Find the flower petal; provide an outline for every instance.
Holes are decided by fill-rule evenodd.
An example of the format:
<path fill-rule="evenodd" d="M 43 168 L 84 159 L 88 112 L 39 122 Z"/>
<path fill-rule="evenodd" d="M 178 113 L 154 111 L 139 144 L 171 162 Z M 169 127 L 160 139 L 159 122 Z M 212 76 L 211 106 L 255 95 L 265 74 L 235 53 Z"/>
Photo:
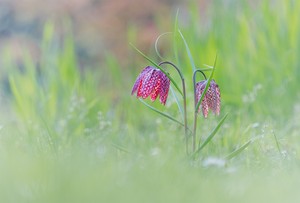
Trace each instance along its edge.
<path fill-rule="evenodd" d="M 201 103 L 202 111 L 204 117 L 207 118 L 209 110 L 209 107 L 206 96 L 205 96 L 202 101 Z"/>
<path fill-rule="evenodd" d="M 207 92 L 208 104 L 209 108 L 213 111 L 213 113 L 218 115 L 219 114 L 220 106 L 220 92 L 218 86 L 213 79 L 210 84 L 209 90 Z"/>
<path fill-rule="evenodd" d="M 170 84 L 170 80 L 165 74 L 160 71 L 161 77 L 161 81 L 160 96 L 160 102 L 164 105 L 165 105 L 168 95 Z"/>
<path fill-rule="evenodd" d="M 160 76 L 159 74 L 159 70 L 158 69 L 154 69 L 152 73 L 150 78 L 146 80 L 143 87 L 144 89 L 144 93 L 143 98 L 145 98 L 151 95 L 156 88 L 160 89 L 159 88 L 159 84 L 157 87 L 157 82 Z M 152 101 L 154 101 L 153 99 Z"/>
<path fill-rule="evenodd" d="M 143 78 L 142 79 L 140 86 L 138 88 L 137 96 L 140 97 L 142 97 L 144 99 L 148 97 L 151 92 L 151 90 L 149 94 L 149 89 L 150 89 L 152 84 L 151 83 L 151 78 L 154 71 L 154 69 L 149 70 L 147 73 L 146 72 Z"/>
<path fill-rule="evenodd" d="M 139 87 L 142 80 L 146 73 L 150 71 L 152 68 L 153 67 L 148 66 L 147 67 L 143 69 L 136 80 L 132 89 L 131 95 L 132 95 L 138 90 L 138 86 Z"/>
<path fill-rule="evenodd" d="M 201 81 L 196 84 L 196 103 L 198 103 L 205 88 L 205 86 L 207 81 L 205 80 Z M 204 97 L 201 103 L 202 106 L 203 101 L 205 98 L 206 97 Z M 199 106 L 198 112 L 200 112 L 200 108 Z"/>
<path fill-rule="evenodd" d="M 212 80 L 211 85 L 212 93 L 213 101 L 212 110 L 215 114 L 219 115 L 220 111 L 220 90 L 218 86 L 215 82 L 216 81 Z"/>
<path fill-rule="evenodd" d="M 161 84 L 161 79 L 162 78 L 158 77 L 155 84 L 154 85 L 153 92 L 152 90 L 151 96 L 151 100 L 154 101 L 156 99 L 160 92 Z M 157 74 L 159 74 L 158 70 L 156 73 Z"/>

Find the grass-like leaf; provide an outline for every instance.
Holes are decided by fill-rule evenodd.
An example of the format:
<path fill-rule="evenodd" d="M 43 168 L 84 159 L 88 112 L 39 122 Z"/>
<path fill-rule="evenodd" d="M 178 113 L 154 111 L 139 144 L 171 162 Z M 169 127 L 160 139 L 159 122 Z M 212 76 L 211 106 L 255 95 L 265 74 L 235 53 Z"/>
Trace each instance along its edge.
<path fill-rule="evenodd" d="M 22 105 L 22 96 L 16 83 L 16 82 L 15 78 L 11 75 L 9 77 L 9 83 L 12 93 L 14 97 L 14 99 L 17 105 L 16 105 L 21 114 L 23 115 L 25 110 Z"/>
<path fill-rule="evenodd" d="M 206 139 L 199 147 L 195 152 L 194 155 L 195 155 L 201 151 L 212 139 L 215 136 L 219 129 L 221 127 L 228 115 L 228 112 L 219 122 L 218 124 L 211 133 Z"/>
<path fill-rule="evenodd" d="M 153 107 L 141 99 L 139 99 L 143 104 L 155 112 L 158 113 L 163 116 L 177 123 L 182 126 L 184 126 L 184 124 L 171 116 L 165 113 L 164 113 L 157 109 Z"/>
<path fill-rule="evenodd" d="M 208 70 L 214 69 L 213 68 L 213 67 L 209 65 L 205 64 L 202 65 L 208 68 Z M 205 71 L 203 69 L 200 70 Z"/>
<path fill-rule="evenodd" d="M 253 141 L 254 140 L 250 140 L 247 142 L 239 148 L 232 152 L 224 158 L 228 159 L 226 160 L 233 159 L 231 158 L 235 157 L 246 149 Z"/>
<path fill-rule="evenodd" d="M 188 55 L 190 63 L 191 63 L 192 69 L 194 72 L 196 69 L 196 68 L 192 55 L 188 45 L 183 35 L 179 29 L 178 28 L 178 33 L 179 33 L 183 41 Z"/>
<path fill-rule="evenodd" d="M 176 13 L 175 20 L 173 34 L 173 46 L 174 56 L 177 64 L 180 66 L 180 63 L 178 55 L 178 45 L 177 41 L 178 42 L 177 38 L 178 34 L 177 29 L 178 31 L 178 20 L 179 10 L 178 8 Z"/>
<path fill-rule="evenodd" d="M 173 89 L 172 85 L 170 88 L 171 92 L 174 97 L 178 108 L 182 116 L 182 118 L 184 118 L 184 114 L 182 105 L 181 105 L 177 96 Z"/>
<path fill-rule="evenodd" d="M 279 143 L 278 139 L 277 138 L 277 137 L 273 131 L 272 135 L 273 134 L 276 144 L 277 150 L 278 148 L 279 153 L 282 153 Z"/>
<path fill-rule="evenodd" d="M 125 148 L 124 147 L 119 145 L 120 144 L 112 143 L 111 143 L 113 147 L 123 152 L 130 153 L 130 151 L 129 151 Z"/>
<path fill-rule="evenodd" d="M 148 57 L 137 48 L 132 44 L 130 43 L 131 46 L 140 54 L 153 65 L 162 71 L 170 80 L 175 87 L 179 92 L 182 96 L 183 94 L 181 90 L 178 86 L 174 79 L 169 75 L 171 74 L 169 74 L 156 63 Z"/>

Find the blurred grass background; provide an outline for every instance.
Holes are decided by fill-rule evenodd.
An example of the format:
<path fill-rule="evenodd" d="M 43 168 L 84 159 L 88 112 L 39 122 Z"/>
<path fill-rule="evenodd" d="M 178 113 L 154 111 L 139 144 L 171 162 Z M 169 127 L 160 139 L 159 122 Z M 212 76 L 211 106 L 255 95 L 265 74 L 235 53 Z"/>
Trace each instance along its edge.
<path fill-rule="evenodd" d="M 1 199 L 5 202 L 193 202 L 199 201 L 212 202 L 299 202 L 297 191 L 300 182 L 299 169 L 300 96 L 298 90 L 300 73 L 298 58 L 300 51 L 300 23 L 299 18 L 300 2 L 291 0 L 282 1 L 276 0 L 251 1 L 241 0 L 189 1 L 184 3 L 179 1 L 138 1 L 134 0 L 98 1 L 78 0 L 70 1 L 33 1 L 1 0 L 0 33 L 1 52 L 0 62 L 1 72 L 0 161 Z M 229 116 L 221 130 L 203 151 L 197 160 L 190 160 L 185 154 L 182 128 L 150 111 L 134 97 L 129 95 L 136 77 L 147 62 L 128 45 L 132 43 L 156 61 L 160 61 L 154 50 L 155 39 L 162 33 L 173 31 L 176 12 L 179 7 L 178 25 L 190 48 L 197 67 L 213 64 L 217 52 L 218 58 L 215 78 L 221 89 L 222 102 L 221 117 L 229 111 Z M 193 102 L 191 80 L 192 68 L 182 40 L 177 35 L 176 40 L 178 52 L 174 54 L 173 35 L 164 35 L 157 46 L 164 58 L 177 64 L 186 76 L 188 92 L 188 112 L 192 112 Z M 203 140 L 215 126 L 220 118 L 210 115 L 208 119 L 199 118 L 198 134 Z M 154 101 L 154 106 L 181 119 L 174 98 L 170 94 L 166 108 Z M 249 140 L 255 140 L 242 153 L 230 160 L 223 158 Z"/>

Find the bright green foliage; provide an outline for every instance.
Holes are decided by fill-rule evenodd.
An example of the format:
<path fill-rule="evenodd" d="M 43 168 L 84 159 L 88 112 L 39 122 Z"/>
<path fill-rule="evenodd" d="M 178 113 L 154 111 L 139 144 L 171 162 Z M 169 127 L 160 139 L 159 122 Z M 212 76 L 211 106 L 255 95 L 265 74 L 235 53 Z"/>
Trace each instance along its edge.
<path fill-rule="evenodd" d="M 72 142 L 77 142 L 80 138 L 91 135 L 91 131 L 99 136 L 97 131 L 101 122 L 100 118 L 102 110 L 97 88 L 96 78 L 85 79 L 86 75 L 80 73 L 80 69 L 77 65 L 75 50 L 71 32 L 64 40 L 61 48 L 53 31 L 53 25 L 49 23 L 45 25 L 44 35 L 44 39 L 42 47 L 42 54 L 40 64 L 34 64 L 30 57 L 26 57 L 22 68 L 14 67 L 9 73 L 9 83 L 12 95 L 12 106 L 20 119 L 20 125 L 25 131 L 23 136 L 27 136 L 32 140 L 38 140 L 37 145 L 41 144 L 40 149 L 52 149 L 54 153 L 61 148 L 67 146 Z M 10 62 L 12 67 L 14 62 Z"/>

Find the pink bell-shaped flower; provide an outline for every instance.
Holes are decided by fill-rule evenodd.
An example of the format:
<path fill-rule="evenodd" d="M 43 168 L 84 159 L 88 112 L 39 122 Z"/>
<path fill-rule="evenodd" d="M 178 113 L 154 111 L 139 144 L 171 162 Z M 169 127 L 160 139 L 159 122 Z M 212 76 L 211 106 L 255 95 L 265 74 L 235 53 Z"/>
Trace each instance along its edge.
<path fill-rule="evenodd" d="M 170 84 L 170 79 L 160 70 L 150 66 L 147 66 L 147 67 L 143 69 L 136 80 L 131 92 L 132 96 L 135 92 L 138 98 L 140 98 L 140 97 L 144 99 L 148 97 L 149 96 L 152 101 L 156 100 L 159 94 L 160 102 L 164 105 L 165 105 L 168 95 Z"/>
<path fill-rule="evenodd" d="M 220 90 L 218 86 L 214 80 L 212 80 L 211 79 L 210 84 L 202 101 L 198 111 L 200 111 L 200 107 L 202 108 L 202 112 L 204 117 L 207 118 L 209 110 L 210 108 L 214 114 L 219 115 L 220 111 L 221 104 L 220 95 Z M 197 83 L 196 84 L 196 102 L 198 103 L 204 90 L 207 83 L 207 80 L 204 80 Z"/>

